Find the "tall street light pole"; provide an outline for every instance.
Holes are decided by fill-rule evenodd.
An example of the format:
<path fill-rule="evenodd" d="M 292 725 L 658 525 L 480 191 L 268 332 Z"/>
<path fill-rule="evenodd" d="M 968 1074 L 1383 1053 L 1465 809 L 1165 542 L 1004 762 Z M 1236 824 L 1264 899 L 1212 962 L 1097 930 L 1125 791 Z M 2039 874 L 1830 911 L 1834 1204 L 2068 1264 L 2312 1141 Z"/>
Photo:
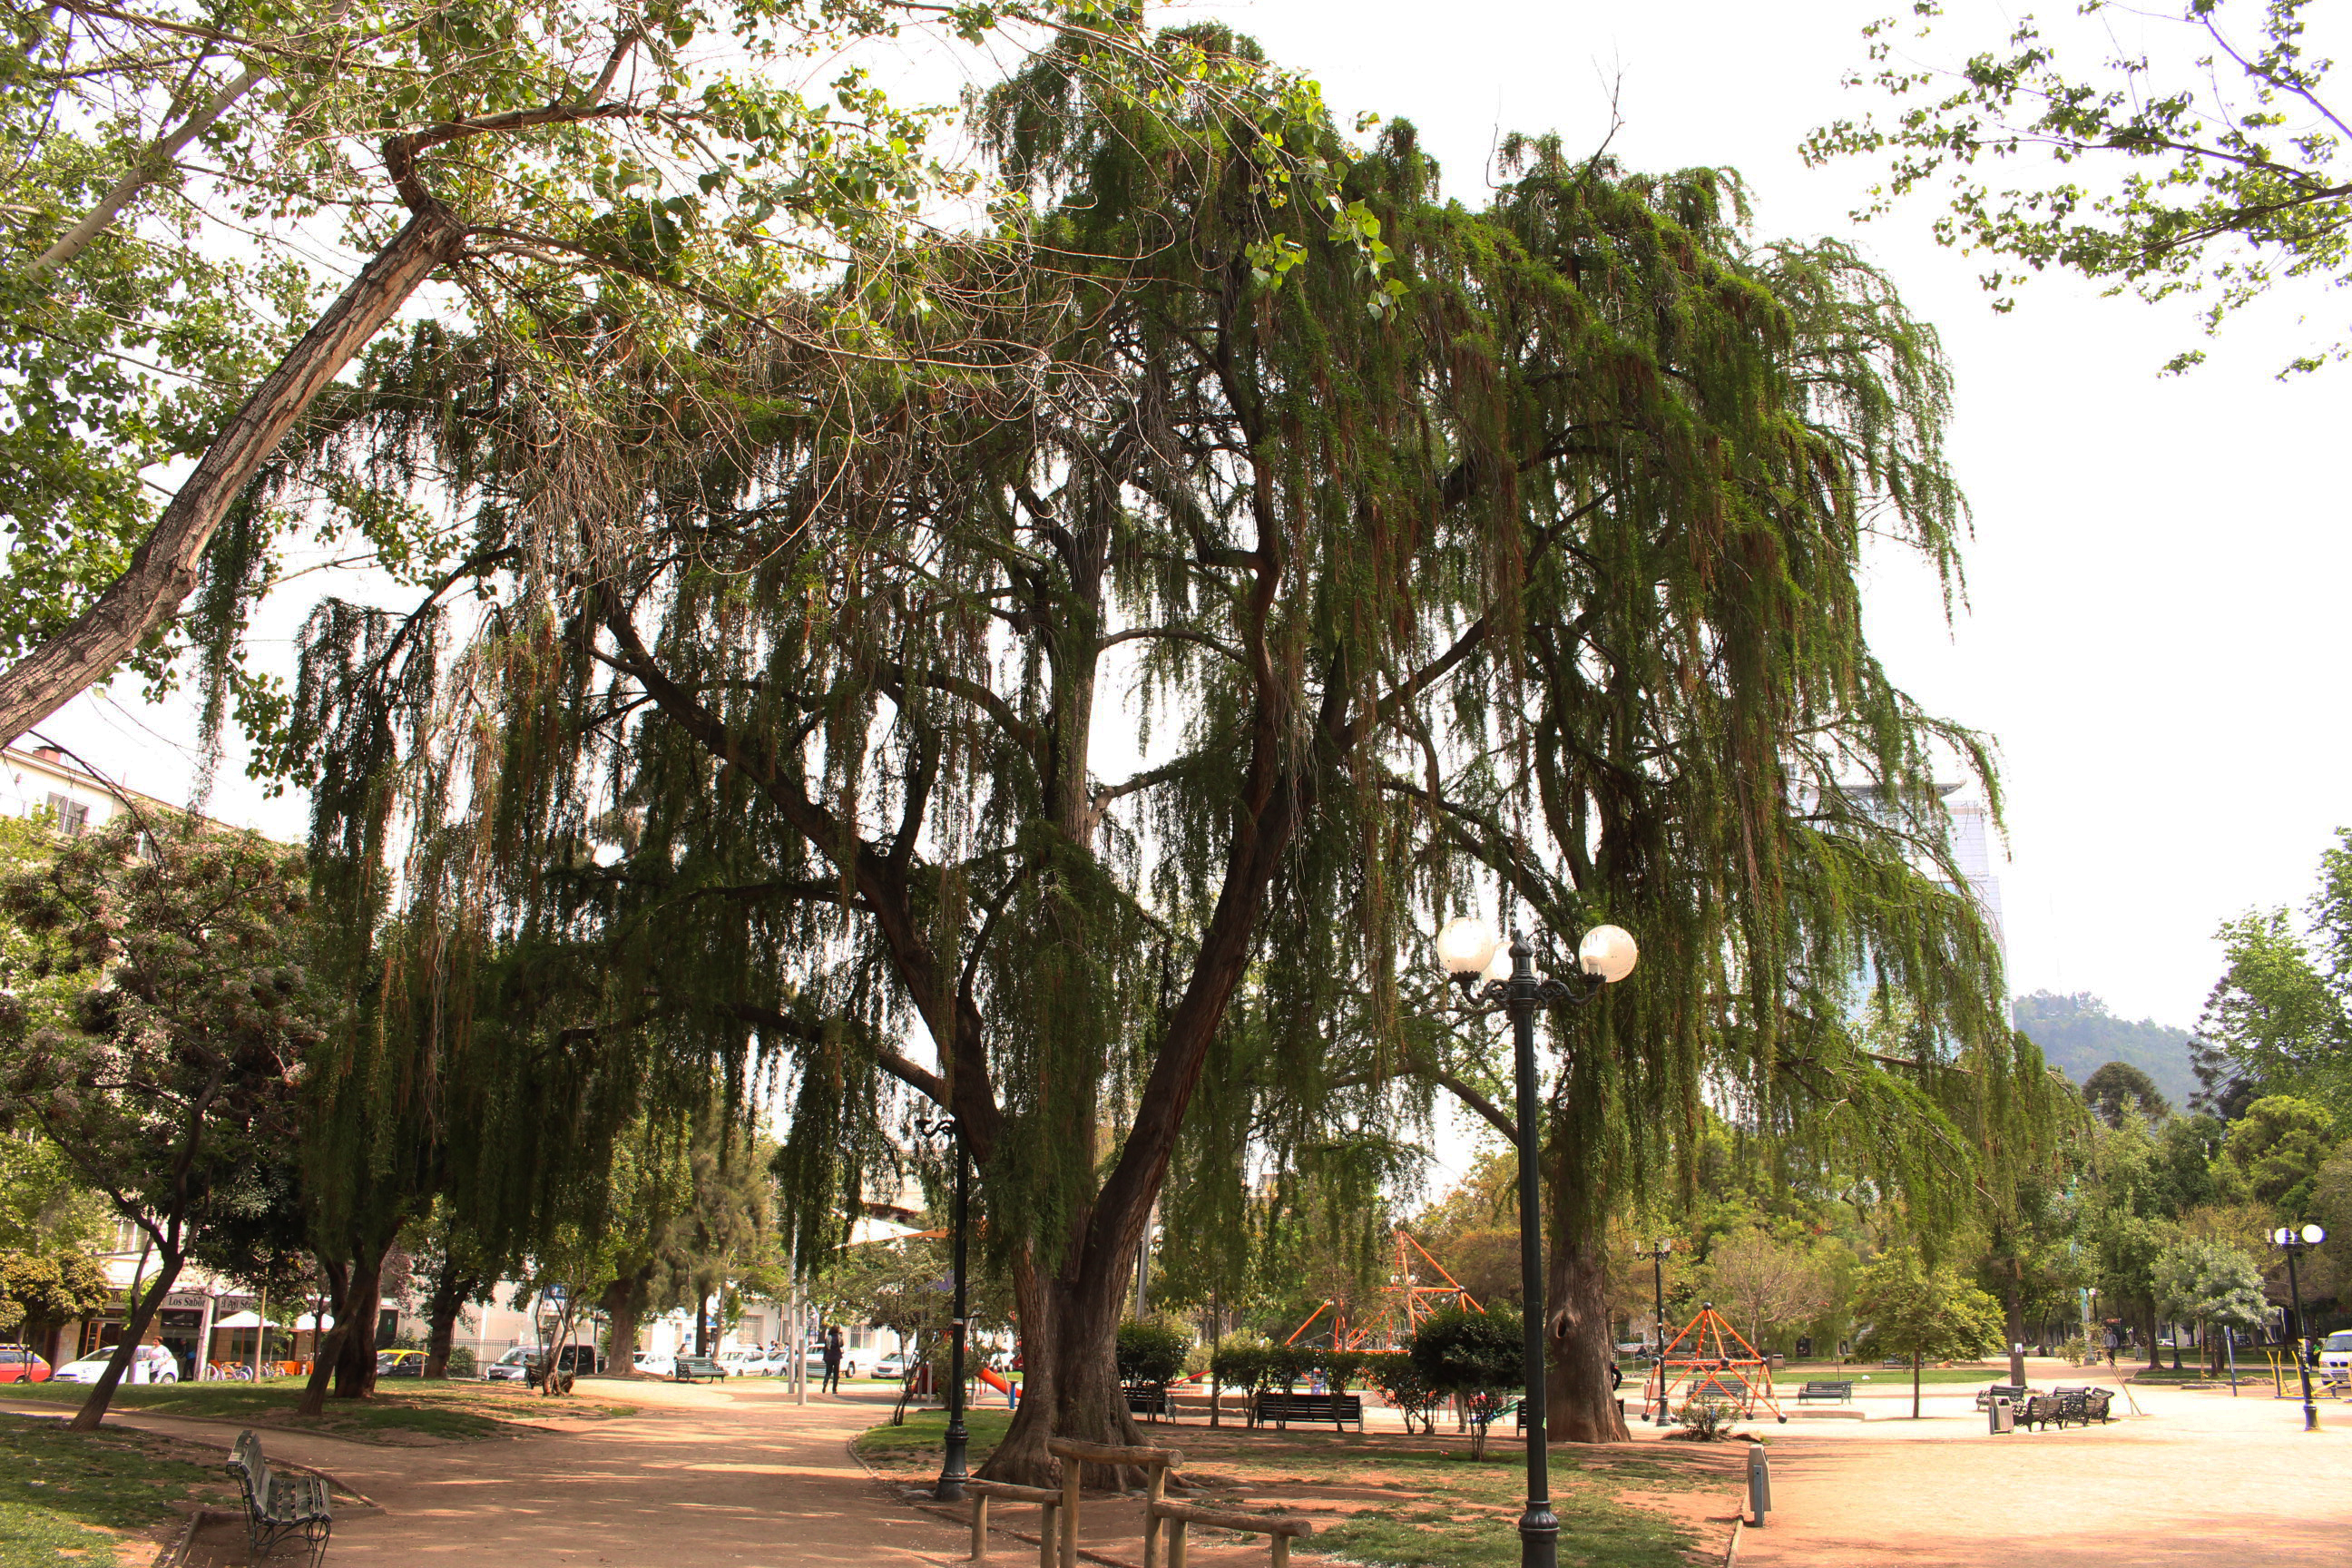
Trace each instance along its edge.
<path fill-rule="evenodd" d="M 1664 1334 L 1664 1321 L 1663 1313 L 1663 1259 L 1671 1253 L 1673 1244 L 1670 1239 L 1659 1239 L 1648 1251 L 1637 1251 L 1636 1256 L 1652 1261 L 1654 1265 L 1654 1366 L 1658 1381 L 1658 1397 L 1654 1424 L 1662 1426 L 1667 1423 L 1667 1417 L 1663 1356 L 1666 1342 Z"/>
<path fill-rule="evenodd" d="M 1568 981 L 1536 975 L 1532 950 L 1522 934 L 1513 933 L 1507 952 L 1496 930 L 1483 920 L 1466 919 L 1451 921 L 1436 939 L 1440 963 L 1466 997 L 1486 1005 L 1501 1005 L 1514 1026 L 1524 1330 L 1523 1359 L 1528 1498 L 1519 1526 L 1522 1568 L 1556 1568 L 1559 1524 L 1549 1504 L 1544 1343 L 1547 1319 L 1541 1252 L 1539 1156 L 1541 1137 L 1532 1020 L 1538 1005 L 1580 1005 L 1633 970 L 1639 953 L 1633 937 L 1617 926 L 1598 926 L 1585 935 L 1579 951 L 1579 972 Z"/>
<path fill-rule="evenodd" d="M 2317 1413 L 2313 1394 L 2300 1300 L 2296 1262 L 2298 1254 L 2326 1241 L 2326 1230 L 2315 1224 L 2306 1224 L 2299 1228 L 2282 1226 L 2272 1231 L 2270 1239 L 2286 1253 L 2294 1323 L 2294 1352 L 2300 1374 L 2305 1431 L 2319 1430 Z"/>
<path fill-rule="evenodd" d="M 958 1501 L 965 1497 L 969 1437 L 965 1423 L 965 1389 L 964 1359 L 967 1331 L 967 1252 L 969 1224 L 969 1160 L 959 1121 L 950 1117 L 934 1121 L 919 1118 L 916 1127 L 926 1138 L 944 1134 L 952 1136 L 955 1165 L 952 1268 L 953 1307 L 950 1326 L 950 1361 L 948 1394 L 949 1421 L 945 1435 L 943 1466 L 933 1495 L 940 1501 Z"/>

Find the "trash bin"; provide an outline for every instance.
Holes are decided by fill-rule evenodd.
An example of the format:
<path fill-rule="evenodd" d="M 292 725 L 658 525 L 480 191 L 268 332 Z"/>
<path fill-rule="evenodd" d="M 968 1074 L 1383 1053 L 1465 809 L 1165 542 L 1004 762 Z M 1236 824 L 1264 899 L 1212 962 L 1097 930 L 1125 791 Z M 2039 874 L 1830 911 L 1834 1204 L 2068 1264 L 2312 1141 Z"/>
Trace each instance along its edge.
<path fill-rule="evenodd" d="M 1996 1395 L 1990 1400 L 1988 1407 L 1990 1433 L 1994 1435 L 2014 1432 L 2016 1412 L 2013 1401 L 2006 1395 Z"/>

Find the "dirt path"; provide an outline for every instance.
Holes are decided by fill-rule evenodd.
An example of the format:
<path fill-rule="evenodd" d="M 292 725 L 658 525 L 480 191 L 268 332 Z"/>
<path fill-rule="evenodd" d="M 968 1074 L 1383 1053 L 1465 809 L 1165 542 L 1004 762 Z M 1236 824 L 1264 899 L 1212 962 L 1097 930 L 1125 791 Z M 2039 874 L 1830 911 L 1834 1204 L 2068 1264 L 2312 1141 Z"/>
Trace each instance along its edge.
<path fill-rule="evenodd" d="M 1983 1418 L 1954 1396 L 1930 1402 L 1928 1418 L 1916 1423 L 1880 1417 L 1838 1428 L 1798 1425 L 1774 1435 L 1769 1448 L 1774 1510 L 1764 1530 L 1744 1531 L 1737 1554 L 1740 1568 L 2011 1568 L 2021 1561 L 2063 1565 L 2128 1564 L 2130 1568 L 2345 1568 L 2352 1563 L 2352 1407 L 2324 1412 L 2322 1432 L 2304 1434 L 2298 1406 L 2263 1397 L 2135 1389 L 2142 1415 L 2107 1426 L 1988 1436 Z"/>

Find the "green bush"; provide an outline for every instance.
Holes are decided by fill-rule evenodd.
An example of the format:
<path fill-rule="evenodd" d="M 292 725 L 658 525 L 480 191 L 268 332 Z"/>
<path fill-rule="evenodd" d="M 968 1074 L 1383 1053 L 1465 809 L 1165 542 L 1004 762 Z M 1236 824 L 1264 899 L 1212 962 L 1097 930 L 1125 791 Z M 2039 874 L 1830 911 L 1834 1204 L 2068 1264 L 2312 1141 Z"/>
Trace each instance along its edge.
<path fill-rule="evenodd" d="M 471 1377 L 477 1374 L 474 1348 L 469 1345 L 459 1344 L 452 1347 L 447 1359 L 446 1371 L 451 1377 Z"/>
<path fill-rule="evenodd" d="M 1295 1392 L 1297 1384 L 1310 1378 L 1317 1370 L 1320 1351 L 1313 1346 L 1280 1345 L 1268 1349 L 1266 1386 L 1278 1386 L 1286 1393 Z"/>
<path fill-rule="evenodd" d="M 1364 1357 L 1364 1375 L 1403 1416 L 1409 1432 L 1417 1419 L 1425 1434 L 1434 1433 L 1434 1412 L 1445 1395 L 1429 1384 L 1408 1352 L 1372 1353 Z"/>
<path fill-rule="evenodd" d="M 1122 1382 L 1139 1384 L 1166 1384 L 1181 1374 L 1192 1342 L 1188 1336 L 1165 1322 L 1131 1320 L 1121 1324 L 1118 1332 L 1117 1364 Z"/>
<path fill-rule="evenodd" d="M 1269 1348 L 1255 1336 L 1230 1336 L 1217 1344 L 1209 1358 L 1212 1379 L 1219 1388 L 1233 1387 L 1253 1394 L 1264 1387 L 1269 1369 Z"/>
<path fill-rule="evenodd" d="M 1483 1458 L 1489 1425 L 1512 1405 L 1523 1388 L 1523 1325 L 1519 1312 L 1511 1306 L 1499 1303 L 1484 1312 L 1458 1307 L 1433 1314 L 1416 1332 L 1409 1354 L 1421 1375 L 1438 1394 L 1460 1399 L 1472 1425 L 1474 1458 Z"/>
<path fill-rule="evenodd" d="M 1337 1350 L 1325 1350 L 1318 1358 L 1318 1367 L 1329 1390 L 1335 1394 L 1343 1393 L 1362 1375 L 1369 1357 L 1362 1352 Z"/>

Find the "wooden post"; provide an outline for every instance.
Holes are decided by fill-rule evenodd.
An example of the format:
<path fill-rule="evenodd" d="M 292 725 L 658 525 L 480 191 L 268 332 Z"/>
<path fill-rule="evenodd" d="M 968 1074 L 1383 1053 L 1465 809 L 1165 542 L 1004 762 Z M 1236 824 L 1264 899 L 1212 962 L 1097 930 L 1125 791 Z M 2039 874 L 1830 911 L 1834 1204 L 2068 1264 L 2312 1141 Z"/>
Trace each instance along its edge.
<path fill-rule="evenodd" d="M 1270 1559 L 1271 1568 L 1288 1568 L 1289 1546 L 1289 1536 L 1278 1533 L 1272 1536 L 1270 1542 Z"/>
<path fill-rule="evenodd" d="M 1049 1501 L 1043 1505 L 1038 1543 L 1038 1568 L 1055 1568 L 1057 1556 L 1057 1524 L 1058 1502 Z"/>
<path fill-rule="evenodd" d="M 1059 1568 L 1076 1568 L 1080 1481 L 1082 1464 L 1076 1458 L 1062 1458 L 1063 1471 L 1060 1530 L 1062 1547 Z"/>
<path fill-rule="evenodd" d="M 1186 1568 L 1187 1546 L 1187 1521 L 1180 1519 L 1172 1521 L 1169 1546 L 1169 1568 Z"/>
<path fill-rule="evenodd" d="M 1149 1473 L 1143 1548 L 1143 1568 L 1160 1568 L 1161 1533 L 1164 1522 L 1155 1510 L 1164 1498 L 1166 1468 L 1163 1464 L 1150 1467 Z"/>
<path fill-rule="evenodd" d="M 974 1497 L 972 1504 L 971 1560 L 974 1562 L 986 1561 L 989 1500 L 984 1493 Z"/>

